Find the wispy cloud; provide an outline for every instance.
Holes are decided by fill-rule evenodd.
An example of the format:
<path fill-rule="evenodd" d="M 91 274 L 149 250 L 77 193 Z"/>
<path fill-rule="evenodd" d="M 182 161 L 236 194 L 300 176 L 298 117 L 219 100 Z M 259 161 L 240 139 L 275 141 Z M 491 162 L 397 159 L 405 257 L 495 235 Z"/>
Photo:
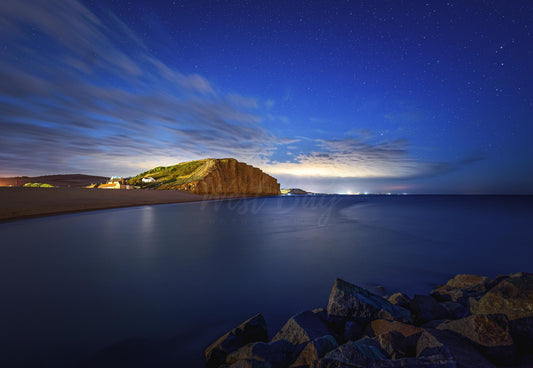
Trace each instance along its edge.
<path fill-rule="evenodd" d="M 207 157 L 232 157 L 259 166 L 270 174 L 315 177 L 368 178 L 408 178 L 433 175 L 453 170 L 451 164 L 420 161 L 410 156 L 408 142 L 403 140 L 376 141 L 377 135 L 370 131 L 356 131 L 355 137 L 336 140 L 312 139 L 299 132 L 301 136 L 290 138 L 276 136 L 265 127 L 265 123 L 280 122 L 285 126 L 291 126 L 292 117 L 276 114 L 274 101 L 254 98 L 236 93 L 226 93 L 213 86 L 208 79 L 199 74 L 185 74 L 151 54 L 146 46 L 127 25 L 114 15 L 97 16 L 77 0 L 57 0 L 39 1 L 20 0 L 0 2 L 0 33 L 5 45 L 0 51 L 0 175 L 75 172 L 129 175 L 151 167 Z M 288 146 L 294 152 L 278 162 L 272 160 L 276 152 L 287 151 Z M 291 99 L 292 91 L 288 87 L 283 101 Z"/>
<path fill-rule="evenodd" d="M 101 19 L 76 0 L 54 0 L 39 2 L 21 0 L 0 3 L 0 34 L 5 42 L 0 63 L 0 125 L 2 132 L 0 136 L 0 174 L 86 171 L 119 170 L 124 174 L 136 172 L 157 160 L 169 163 L 209 156 L 231 156 L 244 160 L 261 160 L 285 141 L 274 136 L 261 125 L 262 118 L 257 114 L 258 102 L 253 98 L 216 91 L 206 78 L 197 74 L 186 75 L 153 56 L 129 28 L 113 14 Z"/>
<path fill-rule="evenodd" d="M 277 162 L 266 166 L 269 173 L 300 176 L 355 178 L 410 178 L 435 175 L 452 170 L 452 166 L 446 163 L 422 162 L 410 157 L 408 150 L 408 142 L 404 140 L 398 140 L 371 144 L 364 141 L 352 138 L 333 140 L 316 139 L 319 149 L 308 154 L 302 154 L 296 157 L 294 162 L 286 163 Z"/>

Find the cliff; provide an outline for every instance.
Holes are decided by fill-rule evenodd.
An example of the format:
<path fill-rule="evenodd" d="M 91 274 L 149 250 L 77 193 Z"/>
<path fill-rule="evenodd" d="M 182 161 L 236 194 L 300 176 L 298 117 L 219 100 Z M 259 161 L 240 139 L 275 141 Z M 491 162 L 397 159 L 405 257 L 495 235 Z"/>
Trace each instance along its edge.
<path fill-rule="evenodd" d="M 177 165 L 166 167 L 158 167 L 140 174 L 130 180 L 130 184 L 147 188 L 158 189 L 175 189 L 203 195 L 280 195 L 280 186 L 276 179 L 264 173 L 259 169 L 231 158 L 225 159 L 207 159 L 182 163 Z"/>

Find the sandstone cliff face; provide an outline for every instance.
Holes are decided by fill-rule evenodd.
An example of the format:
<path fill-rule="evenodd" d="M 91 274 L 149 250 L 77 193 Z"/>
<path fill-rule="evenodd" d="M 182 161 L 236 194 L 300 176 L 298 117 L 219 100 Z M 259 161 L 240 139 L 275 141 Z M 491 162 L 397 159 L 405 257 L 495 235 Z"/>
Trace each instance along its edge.
<path fill-rule="evenodd" d="M 276 179 L 271 176 L 264 173 L 259 169 L 233 159 L 212 159 L 208 164 L 208 174 L 201 180 L 191 182 L 179 186 L 175 189 L 185 190 L 195 194 L 210 195 L 229 195 L 233 194 L 238 195 L 280 195 L 280 186 Z"/>

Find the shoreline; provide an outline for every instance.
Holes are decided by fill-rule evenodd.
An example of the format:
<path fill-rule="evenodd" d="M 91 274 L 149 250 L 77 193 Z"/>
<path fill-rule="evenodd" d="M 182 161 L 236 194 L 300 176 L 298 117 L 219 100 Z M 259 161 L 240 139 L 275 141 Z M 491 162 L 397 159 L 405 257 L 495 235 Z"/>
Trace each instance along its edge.
<path fill-rule="evenodd" d="M 322 368 L 345 367 L 394 368 L 408 367 L 421 368 L 483 367 L 487 368 L 508 367 L 526 368 L 532 367 L 533 359 L 531 348 L 533 341 L 533 312 L 530 307 L 533 300 L 533 273 L 519 272 L 508 275 L 500 275 L 493 279 L 472 274 L 458 274 L 426 295 L 415 295 L 411 297 L 401 292 L 380 296 L 364 288 L 338 278 L 334 282 L 326 307 L 302 311 L 292 316 L 274 336 L 269 335 L 266 321 L 261 312 L 254 315 L 212 342 L 204 351 L 206 368 L 259 367 Z"/>
<path fill-rule="evenodd" d="M 33 218 L 91 211 L 151 205 L 195 202 L 216 200 L 249 198 L 254 196 L 236 195 L 205 196 L 174 190 L 139 190 L 111 189 L 63 188 L 36 188 L 14 187 L 0 187 L 0 223 L 15 221 Z"/>

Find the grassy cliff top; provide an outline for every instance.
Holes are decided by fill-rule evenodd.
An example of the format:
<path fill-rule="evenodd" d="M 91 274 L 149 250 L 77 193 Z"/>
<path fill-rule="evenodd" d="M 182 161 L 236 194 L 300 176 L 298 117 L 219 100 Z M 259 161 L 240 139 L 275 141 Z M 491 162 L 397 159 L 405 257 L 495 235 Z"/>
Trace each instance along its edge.
<path fill-rule="evenodd" d="M 217 161 L 229 161 L 235 159 L 204 159 L 202 160 L 192 161 L 180 163 L 176 165 L 164 167 L 161 166 L 142 173 L 130 179 L 129 183 L 133 185 L 140 186 L 144 188 L 161 189 L 170 189 L 176 186 L 186 184 L 192 182 L 201 180 L 211 172 L 214 166 Z M 145 183 L 141 182 L 143 178 L 152 178 L 156 181 Z"/>

